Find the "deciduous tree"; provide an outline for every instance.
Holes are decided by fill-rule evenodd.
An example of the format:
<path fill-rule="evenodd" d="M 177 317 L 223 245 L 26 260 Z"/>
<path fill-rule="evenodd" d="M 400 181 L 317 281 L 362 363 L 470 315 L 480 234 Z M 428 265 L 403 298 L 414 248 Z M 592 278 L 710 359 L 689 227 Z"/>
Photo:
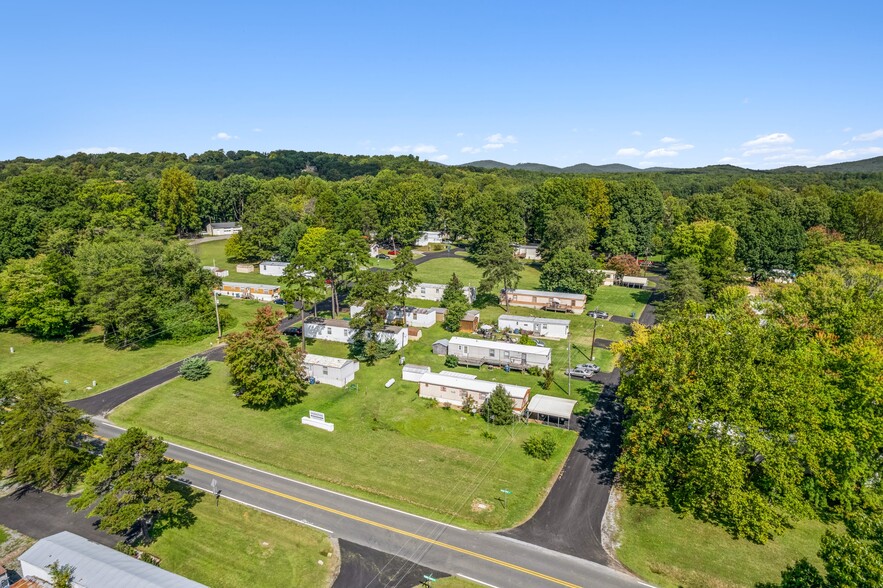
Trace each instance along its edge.
<path fill-rule="evenodd" d="M 157 218 L 171 231 L 181 234 L 197 228 L 199 224 L 199 218 L 197 210 L 197 185 L 194 177 L 182 169 L 175 167 L 170 167 L 163 171 L 156 205 L 157 209 Z"/>

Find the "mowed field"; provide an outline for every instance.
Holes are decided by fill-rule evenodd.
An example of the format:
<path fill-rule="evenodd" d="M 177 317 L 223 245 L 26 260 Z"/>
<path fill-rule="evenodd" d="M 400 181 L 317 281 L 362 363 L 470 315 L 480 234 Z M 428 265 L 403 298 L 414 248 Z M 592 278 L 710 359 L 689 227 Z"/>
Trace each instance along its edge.
<path fill-rule="evenodd" d="M 46 341 L 34 339 L 27 335 L 9 331 L 0 331 L 0 374 L 26 366 L 35 365 L 63 389 L 66 401 L 93 395 L 137 378 L 196 353 L 208 350 L 217 340 L 216 333 L 188 342 L 159 341 L 140 348 L 121 349 L 105 345 L 102 340 L 101 329 L 97 327 L 86 333 L 68 340 Z M 222 306 L 234 317 L 235 323 L 229 330 L 241 330 L 263 304 L 255 301 L 222 300 Z M 91 387 L 94 379 L 96 386 Z"/>
<path fill-rule="evenodd" d="M 481 280 L 482 270 L 472 262 L 472 257 L 447 257 L 433 259 L 417 265 L 416 279 L 421 282 L 446 284 L 450 280 L 452 273 L 456 273 L 459 279 L 464 286 L 468 285 L 477 288 Z M 531 264 L 525 263 L 518 285 L 519 288 L 534 289 L 538 287 L 540 274 L 538 266 Z"/>
<path fill-rule="evenodd" d="M 165 529 L 155 541 L 144 550 L 160 558 L 162 568 L 215 588 L 232 588 L 255 585 L 312 588 L 328 585 L 338 562 L 330 541 L 324 533 L 257 510 L 223 499 L 216 504 L 213 496 L 201 495 L 201 500 L 192 508 L 196 521 L 190 527 Z"/>
<path fill-rule="evenodd" d="M 620 546 L 617 550 L 618 559 L 631 570 L 646 580 L 658 586 L 674 588 L 750 588 L 761 582 L 779 582 L 781 570 L 803 557 L 818 565 L 817 553 L 821 536 L 827 528 L 837 529 L 817 521 L 801 521 L 782 535 L 762 545 L 743 539 L 734 539 L 724 530 L 711 524 L 698 521 L 689 515 L 679 515 L 670 510 L 629 504 L 624 499 L 618 506 Z"/>
<path fill-rule="evenodd" d="M 235 271 L 237 263 L 228 261 L 224 250 L 227 240 L 209 241 L 192 245 L 191 248 L 198 257 L 203 265 L 208 266 L 212 265 L 230 271 L 229 276 L 222 279 L 226 281 L 274 285 L 279 285 L 279 277 L 260 274 L 258 270 L 259 261 L 254 263 L 255 271 L 251 273 L 239 273 Z"/>
<path fill-rule="evenodd" d="M 534 424 L 520 424 L 504 427 L 488 426 L 483 419 L 452 409 L 444 409 L 418 397 L 418 384 L 402 381 L 397 354 L 372 366 L 362 364 L 352 388 L 340 389 L 325 385 L 310 386 L 308 398 L 300 405 L 269 411 L 247 409 L 231 394 L 223 364 L 213 364 L 213 374 L 205 381 L 193 382 L 178 379 L 136 398 L 115 410 L 109 418 L 124 426 L 142 426 L 169 439 L 281 473 L 308 480 L 420 514 L 476 528 L 508 528 L 527 518 L 540 504 L 576 438 L 576 433 Z M 403 351 L 408 362 L 430 365 L 435 372 L 443 369 L 443 357 L 431 355 L 431 343 L 446 334 L 438 326 L 425 330 L 422 340 L 410 343 Z M 554 457 L 547 462 L 529 458 L 520 446 L 531 434 L 548 431 L 559 441 Z M 533 393 L 543 393 L 536 377 L 497 370 L 480 372 L 479 378 L 533 386 Z M 333 433 L 301 425 L 300 418 L 310 410 L 320 410 L 336 426 Z M 597 387 L 591 383 L 574 385 L 573 397 L 581 400 L 579 410 L 588 410 L 597 395 Z M 322 341 L 309 345 L 309 352 L 346 357 L 346 345 Z M 500 487 L 513 490 L 506 510 L 501 501 Z M 565 388 L 555 388 L 550 393 L 565 396 Z M 383 385 L 391 377 L 397 382 L 388 389 Z"/>

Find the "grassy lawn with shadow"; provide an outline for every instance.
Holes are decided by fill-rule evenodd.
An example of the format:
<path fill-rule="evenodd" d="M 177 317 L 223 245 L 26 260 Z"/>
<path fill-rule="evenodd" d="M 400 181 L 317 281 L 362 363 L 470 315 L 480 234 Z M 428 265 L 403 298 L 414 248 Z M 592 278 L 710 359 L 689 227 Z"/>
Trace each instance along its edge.
<path fill-rule="evenodd" d="M 681 516 L 668 509 L 629 504 L 627 500 L 622 500 L 618 507 L 620 546 L 617 550 L 618 559 L 631 570 L 646 580 L 662 587 L 705 588 L 749 588 L 760 582 L 780 581 L 780 571 L 804 556 L 816 565 L 820 563 L 816 555 L 822 533 L 829 527 L 818 521 L 801 521 L 782 535 L 762 545 L 743 539 L 734 539 L 720 527 L 699 521 L 688 515 Z"/>
<path fill-rule="evenodd" d="M 473 528 L 489 529 L 511 527 L 528 517 L 544 497 L 574 442 L 577 434 L 532 423 L 490 428 L 483 419 L 452 409 L 446 409 L 418 397 L 417 383 L 401 381 L 398 353 L 371 366 L 363 363 L 356 375 L 355 387 L 344 389 L 315 384 L 302 404 L 266 412 L 243 408 L 228 386 L 225 367 L 214 362 L 212 376 L 197 383 L 178 378 L 125 404 L 111 414 L 111 420 L 125 426 L 139 425 L 172 440 L 285 475 L 307 480 L 402 509 Z M 431 355 L 431 342 L 448 335 L 438 326 L 425 330 L 422 340 L 410 342 L 403 350 L 407 362 L 430 365 L 435 372 L 445 369 L 443 357 Z M 525 455 L 520 444 L 532 434 L 548 430 L 558 441 L 558 448 L 550 461 L 536 460 Z M 481 370 L 479 378 L 532 386 L 532 393 L 541 393 L 537 377 L 513 372 Z M 300 418 L 310 410 L 320 410 L 336 426 L 333 433 L 301 425 Z M 316 340 L 308 345 L 309 352 L 346 357 L 346 345 Z M 574 384 L 574 394 L 585 411 L 594 393 L 579 393 L 581 388 L 594 388 L 594 384 Z M 566 378 L 558 378 L 550 394 L 566 396 Z M 498 494 L 501 487 L 515 490 L 505 510 Z M 387 389 L 383 384 L 393 377 L 396 383 Z M 488 430 L 495 438 L 485 438 Z"/>
<path fill-rule="evenodd" d="M 324 533 L 222 498 L 216 505 L 213 497 L 203 494 L 192 510 L 196 522 L 187 527 L 165 529 L 154 542 L 143 550 L 161 559 L 161 568 L 215 588 L 230 588 L 252 585 L 260 577 L 259 586 L 293 586 L 308 588 L 328 585 L 336 565 L 336 558 L 330 541 Z"/>
<path fill-rule="evenodd" d="M 3 358 L 0 362 L 0 374 L 30 365 L 36 365 L 64 390 L 64 400 L 72 400 L 96 394 L 118 385 L 138 378 L 193 354 L 209 349 L 217 340 L 216 332 L 194 340 L 182 342 L 161 340 L 136 349 L 123 349 L 107 346 L 103 343 L 100 327 L 96 327 L 85 334 L 65 340 L 50 341 L 40 340 L 12 331 L 0 331 L 0 348 L 3 352 Z M 228 331 L 241 330 L 245 322 L 251 319 L 263 303 L 221 298 L 221 304 L 232 316 L 236 323 Z M 11 346 L 16 353 L 8 353 Z M 97 385 L 92 389 L 93 379 Z"/>

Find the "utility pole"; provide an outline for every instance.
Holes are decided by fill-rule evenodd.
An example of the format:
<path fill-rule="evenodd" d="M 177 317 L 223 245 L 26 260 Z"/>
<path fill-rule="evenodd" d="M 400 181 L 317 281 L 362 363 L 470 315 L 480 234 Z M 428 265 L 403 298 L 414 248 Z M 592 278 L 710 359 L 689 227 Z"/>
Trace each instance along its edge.
<path fill-rule="evenodd" d="M 219 304 L 217 292 L 214 292 L 214 303 L 216 318 L 218 333 L 219 342 L 222 336 L 221 325 L 219 315 L 219 310 L 218 306 Z"/>
<path fill-rule="evenodd" d="M 591 360 L 594 361 L 594 354 L 595 338 L 597 323 L 597 318 L 594 319 L 593 327 L 593 331 L 591 347 L 590 356 L 591 356 Z"/>
<path fill-rule="evenodd" d="M 567 373 L 568 377 L 568 392 L 567 390 L 568 395 L 571 395 L 571 368 L 572 370 L 571 361 L 571 354 L 572 344 L 569 340 L 568 345 L 568 369 Z"/>

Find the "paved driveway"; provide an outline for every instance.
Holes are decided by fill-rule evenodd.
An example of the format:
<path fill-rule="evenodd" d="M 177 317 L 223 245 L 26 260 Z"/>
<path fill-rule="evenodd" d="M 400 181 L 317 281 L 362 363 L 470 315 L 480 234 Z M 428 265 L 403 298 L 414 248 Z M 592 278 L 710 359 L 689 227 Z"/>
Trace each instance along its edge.
<path fill-rule="evenodd" d="M 70 498 L 37 491 L 29 491 L 0 498 L 0 523 L 32 538 L 39 539 L 64 531 L 70 531 L 97 543 L 112 547 L 124 537 L 112 535 L 98 529 L 96 525 L 97 518 L 85 518 L 85 512 L 74 513 L 66 506 Z"/>

